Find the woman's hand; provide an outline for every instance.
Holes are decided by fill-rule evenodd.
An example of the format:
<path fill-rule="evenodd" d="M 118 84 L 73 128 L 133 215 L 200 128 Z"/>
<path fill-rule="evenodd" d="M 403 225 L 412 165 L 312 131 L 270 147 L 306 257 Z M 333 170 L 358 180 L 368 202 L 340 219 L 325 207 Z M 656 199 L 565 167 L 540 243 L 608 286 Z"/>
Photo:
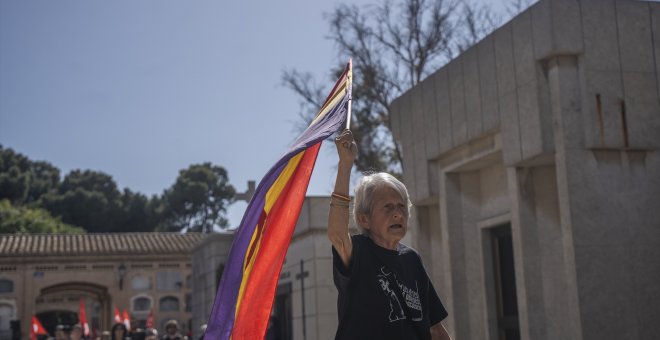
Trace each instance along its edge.
<path fill-rule="evenodd" d="M 353 138 L 352 133 L 349 129 L 344 130 L 336 137 L 335 142 L 337 149 L 339 157 L 339 166 L 345 166 L 351 168 L 354 162 L 358 156 L 358 152 L 357 145 Z"/>

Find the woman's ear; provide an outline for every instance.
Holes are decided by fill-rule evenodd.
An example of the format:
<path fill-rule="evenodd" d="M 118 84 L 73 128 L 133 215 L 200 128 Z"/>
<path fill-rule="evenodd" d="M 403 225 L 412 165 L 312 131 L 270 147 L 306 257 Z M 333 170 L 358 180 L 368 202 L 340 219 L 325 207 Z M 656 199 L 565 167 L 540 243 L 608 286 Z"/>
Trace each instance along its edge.
<path fill-rule="evenodd" d="M 369 230 L 369 217 L 365 214 L 359 214 L 357 217 L 357 221 L 358 223 L 363 229 L 368 230 Z"/>

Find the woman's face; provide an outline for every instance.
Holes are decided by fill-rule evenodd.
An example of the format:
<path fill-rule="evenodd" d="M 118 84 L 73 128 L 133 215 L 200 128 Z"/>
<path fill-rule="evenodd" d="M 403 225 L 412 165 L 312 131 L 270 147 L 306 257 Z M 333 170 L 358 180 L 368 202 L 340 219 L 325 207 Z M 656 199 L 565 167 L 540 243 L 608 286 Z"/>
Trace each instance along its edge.
<path fill-rule="evenodd" d="M 370 216 L 364 215 L 359 216 L 358 221 L 363 228 L 368 230 L 373 241 L 378 245 L 385 248 L 395 250 L 400 240 L 405 236 L 408 226 L 408 211 L 407 204 L 396 190 L 388 186 L 381 186 L 374 190 Z"/>

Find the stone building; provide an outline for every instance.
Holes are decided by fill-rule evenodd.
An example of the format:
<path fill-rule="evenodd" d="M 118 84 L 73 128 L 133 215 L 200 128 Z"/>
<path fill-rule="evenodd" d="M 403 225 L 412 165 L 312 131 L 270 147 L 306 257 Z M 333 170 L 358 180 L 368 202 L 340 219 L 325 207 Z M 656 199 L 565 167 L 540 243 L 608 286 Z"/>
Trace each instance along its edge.
<path fill-rule="evenodd" d="M 121 311 L 128 310 L 133 327 L 144 327 L 149 313 L 153 311 L 154 325 L 162 331 L 164 323 L 171 319 L 178 320 L 184 332 L 188 331 L 191 318 L 191 274 L 192 270 L 191 253 L 193 246 L 202 240 L 203 235 L 198 233 L 125 233 L 121 234 L 41 235 L 0 235 L 0 339 L 11 339 L 10 320 L 19 320 L 23 339 L 28 337 L 31 317 L 35 314 L 51 334 L 58 323 L 71 324 L 76 323 L 80 300 L 83 296 L 90 327 L 99 331 L 108 330 L 112 327 L 115 306 Z"/>
<path fill-rule="evenodd" d="M 450 314 L 447 325 L 455 340 L 478 339 L 656 339 L 660 331 L 660 111 L 658 70 L 660 66 L 660 2 L 589 0 L 541 0 L 391 103 L 394 134 L 403 151 L 404 177 L 417 210 L 419 227 L 411 228 L 411 242 L 421 253 Z"/>
<path fill-rule="evenodd" d="M 331 246 L 327 236 L 327 225 L 330 197 L 306 197 L 280 275 L 271 320 L 277 322 L 281 339 L 334 339 L 337 325 L 337 291 L 333 284 Z M 193 331 L 198 330 L 201 325 L 207 322 L 216 292 L 219 279 L 231 245 L 231 235 L 215 234 L 208 237 L 193 250 Z M 352 224 L 353 233 L 357 231 Z"/>
<path fill-rule="evenodd" d="M 133 326 L 144 327 L 148 314 L 152 309 L 156 326 L 162 331 L 164 323 L 172 318 L 178 320 L 185 332 L 190 331 L 195 339 L 200 335 L 200 326 L 207 322 L 219 282 L 233 239 L 233 232 L 207 234 L 147 233 L 61 235 L 0 235 L 0 339 L 10 338 L 11 334 L 9 320 L 19 320 L 22 335 L 29 334 L 29 319 L 36 314 L 51 334 L 57 323 L 76 323 L 80 297 L 84 297 L 88 318 L 93 329 L 108 330 L 113 322 L 113 312 L 115 307 L 129 312 Z M 283 339 L 333 339 L 337 324 L 336 304 L 337 293 L 332 280 L 332 268 L 331 247 L 326 235 L 329 197 L 306 197 L 282 270 L 273 309 Z"/>

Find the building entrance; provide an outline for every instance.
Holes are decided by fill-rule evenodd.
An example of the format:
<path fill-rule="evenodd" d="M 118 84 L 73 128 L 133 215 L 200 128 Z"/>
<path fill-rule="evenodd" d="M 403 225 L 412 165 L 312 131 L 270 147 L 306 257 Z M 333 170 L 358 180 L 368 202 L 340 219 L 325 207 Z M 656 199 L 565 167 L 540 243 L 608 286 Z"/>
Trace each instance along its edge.
<path fill-rule="evenodd" d="M 496 298 L 497 318 L 497 331 L 499 340 L 520 340 L 516 286 L 513 247 L 511 228 L 510 224 L 500 225 L 489 230 L 492 250 L 492 271 L 494 276 L 491 281 L 494 283 L 494 289 Z"/>
<path fill-rule="evenodd" d="M 54 334 L 55 328 L 61 324 L 68 328 L 79 322 L 78 317 L 81 297 L 83 299 L 88 320 L 92 334 L 100 334 L 101 331 L 110 329 L 111 325 L 111 316 L 110 309 L 111 303 L 107 288 L 99 285 L 88 283 L 77 283 L 66 283 L 52 286 L 42 289 L 40 294 L 35 301 L 35 314 L 49 334 Z"/>

